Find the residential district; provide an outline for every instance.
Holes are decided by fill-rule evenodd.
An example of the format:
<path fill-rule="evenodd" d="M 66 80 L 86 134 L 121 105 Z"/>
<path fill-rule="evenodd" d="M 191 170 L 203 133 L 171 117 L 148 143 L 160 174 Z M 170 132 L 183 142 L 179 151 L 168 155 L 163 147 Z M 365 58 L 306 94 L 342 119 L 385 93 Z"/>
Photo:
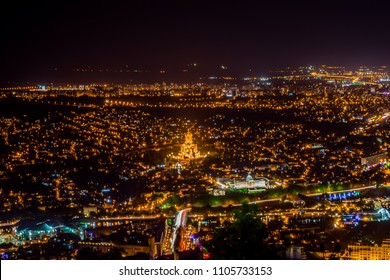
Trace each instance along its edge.
<path fill-rule="evenodd" d="M 207 77 L 191 83 L 53 85 L 0 87 L 0 255 L 2 259 L 390 259 L 390 166 L 388 150 L 390 143 L 390 102 L 389 91 L 390 79 L 386 67 L 361 67 L 355 70 L 323 65 L 319 67 L 286 68 L 272 72 L 266 77 Z"/>

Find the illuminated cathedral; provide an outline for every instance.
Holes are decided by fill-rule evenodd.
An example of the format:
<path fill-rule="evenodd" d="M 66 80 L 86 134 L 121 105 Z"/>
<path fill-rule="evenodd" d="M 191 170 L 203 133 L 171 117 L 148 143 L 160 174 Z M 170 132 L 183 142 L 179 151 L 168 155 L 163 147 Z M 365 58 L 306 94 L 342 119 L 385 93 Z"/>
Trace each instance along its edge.
<path fill-rule="evenodd" d="M 197 145 L 193 143 L 192 134 L 189 132 L 187 132 L 185 136 L 185 142 L 181 145 L 181 149 L 178 155 L 178 158 L 183 160 L 188 159 L 195 159 L 200 157 L 201 156 L 200 153 L 197 148 Z"/>

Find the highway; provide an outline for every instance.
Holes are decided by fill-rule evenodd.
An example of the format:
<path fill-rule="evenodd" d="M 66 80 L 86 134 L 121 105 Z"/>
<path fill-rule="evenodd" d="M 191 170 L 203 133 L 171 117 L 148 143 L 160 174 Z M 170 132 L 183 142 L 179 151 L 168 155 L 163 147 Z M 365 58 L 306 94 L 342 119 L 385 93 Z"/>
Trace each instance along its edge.
<path fill-rule="evenodd" d="M 184 228 L 186 226 L 187 218 L 187 214 L 191 209 L 192 208 L 187 208 L 177 212 L 175 220 L 175 223 L 172 241 L 172 252 L 174 252 L 177 247 L 177 240 L 178 236 L 180 239 L 180 229 Z"/>

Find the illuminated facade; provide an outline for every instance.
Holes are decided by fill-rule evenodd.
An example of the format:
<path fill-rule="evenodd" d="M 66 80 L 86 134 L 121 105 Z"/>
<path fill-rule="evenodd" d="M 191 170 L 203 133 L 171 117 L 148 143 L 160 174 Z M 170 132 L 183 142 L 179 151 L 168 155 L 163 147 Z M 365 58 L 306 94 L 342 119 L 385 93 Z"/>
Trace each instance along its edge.
<path fill-rule="evenodd" d="M 304 247 L 302 246 L 293 245 L 288 248 L 287 247 L 286 253 L 286 257 L 287 259 L 302 260 L 306 260 L 307 258 Z"/>
<path fill-rule="evenodd" d="M 104 253 L 107 253 L 111 251 L 115 248 L 119 248 L 122 252 L 122 256 L 134 256 L 141 253 L 146 254 L 151 258 L 159 256 L 159 251 L 160 243 L 155 241 L 153 237 L 149 237 L 146 244 L 139 244 L 135 245 L 131 244 L 118 244 L 110 242 L 100 242 L 82 241 L 78 243 L 80 248 L 91 248 L 96 251 L 100 251 Z"/>
<path fill-rule="evenodd" d="M 343 259 L 356 260 L 390 260 L 390 239 L 383 240 L 381 247 L 377 244 L 373 245 L 364 245 L 359 243 L 355 244 L 350 244 L 344 252 Z"/>
<path fill-rule="evenodd" d="M 386 153 L 383 153 L 379 154 L 366 157 L 361 158 L 361 164 L 367 166 L 374 166 L 378 164 L 385 163 L 387 162 L 387 155 Z"/>
<path fill-rule="evenodd" d="M 187 132 L 185 136 L 185 142 L 181 145 L 181 149 L 178 155 L 178 158 L 183 160 L 190 159 L 195 159 L 200 157 L 201 156 L 200 153 L 197 148 L 197 145 L 193 143 L 192 134 L 189 132 Z"/>
<path fill-rule="evenodd" d="M 277 182 L 273 182 L 273 186 L 271 186 L 270 181 L 270 180 L 264 177 L 262 177 L 255 179 L 249 174 L 248 175 L 245 180 L 236 180 L 238 181 L 226 178 L 217 178 L 216 181 L 217 186 L 221 187 L 223 189 L 230 189 L 228 188 L 234 189 L 263 190 L 271 188 L 276 186 Z"/>

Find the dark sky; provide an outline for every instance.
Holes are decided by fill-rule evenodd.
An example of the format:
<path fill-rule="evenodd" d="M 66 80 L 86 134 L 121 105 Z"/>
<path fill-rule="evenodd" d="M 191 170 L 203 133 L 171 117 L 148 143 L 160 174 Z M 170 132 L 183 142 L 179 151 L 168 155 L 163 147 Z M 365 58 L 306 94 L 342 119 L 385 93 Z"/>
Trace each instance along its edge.
<path fill-rule="evenodd" d="M 157 78 L 160 70 L 165 69 L 167 79 L 179 78 L 184 75 L 181 71 L 185 69 L 190 71 L 185 75 L 221 75 L 221 65 L 228 66 L 226 73 L 238 76 L 264 74 L 269 69 L 285 66 L 330 64 L 354 67 L 361 65 L 390 65 L 390 1 L 314 1 L 188 1 L 184 0 L 176 1 L 79 1 L 57 1 L 30 1 L 26 3 L 14 1 L 7 5 L 2 0 L 0 22 L 1 49 L 0 62 L 0 83 L 37 82 L 119 81 L 124 82 L 135 81 L 143 75 Z M 132 73 L 135 68 L 149 73 Z M 74 69 L 94 69 L 86 73 Z M 95 72 L 100 69 L 109 69 L 106 73 Z M 187 67 L 194 61 L 198 67 Z"/>

